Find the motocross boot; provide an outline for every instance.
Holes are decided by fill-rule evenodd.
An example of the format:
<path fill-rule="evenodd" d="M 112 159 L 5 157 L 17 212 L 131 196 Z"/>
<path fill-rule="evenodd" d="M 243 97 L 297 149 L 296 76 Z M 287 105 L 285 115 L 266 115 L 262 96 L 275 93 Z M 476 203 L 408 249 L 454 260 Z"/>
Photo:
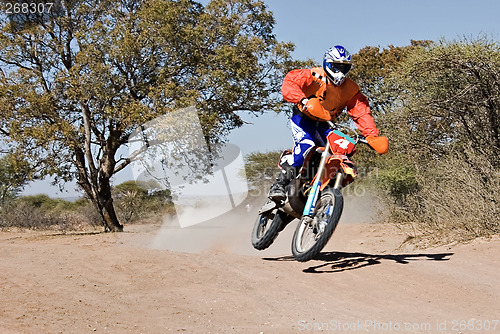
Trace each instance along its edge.
<path fill-rule="evenodd" d="M 275 183 L 271 186 L 270 191 L 268 197 L 272 200 L 276 202 L 283 202 L 286 198 L 286 187 L 292 179 L 296 176 L 297 172 L 297 167 L 292 166 L 285 162 L 282 166 L 282 169 L 276 179 Z"/>

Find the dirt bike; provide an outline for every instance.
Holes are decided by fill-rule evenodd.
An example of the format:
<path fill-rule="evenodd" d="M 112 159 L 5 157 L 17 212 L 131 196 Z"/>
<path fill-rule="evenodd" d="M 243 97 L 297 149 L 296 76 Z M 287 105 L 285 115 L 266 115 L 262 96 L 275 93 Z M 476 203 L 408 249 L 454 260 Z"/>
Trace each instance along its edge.
<path fill-rule="evenodd" d="M 356 151 L 355 147 L 358 142 L 368 144 L 363 136 L 357 135 L 353 139 L 337 129 L 332 122 L 327 122 L 333 131 L 328 134 L 325 147 L 312 147 L 306 155 L 305 160 L 297 175 L 287 186 L 287 198 L 279 203 L 269 199 L 260 209 L 252 233 L 252 243 L 255 249 L 262 250 L 268 248 L 283 229 L 295 219 L 299 219 L 292 241 L 292 253 L 294 258 L 301 262 L 309 261 L 320 252 L 330 239 L 339 222 L 343 209 L 343 197 L 340 190 L 353 182 L 357 174 L 356 167 L 350 158 Z M 291 151 L 285 150 L 280 159 L 280 167 L 292 155 Z M 345 154 L 340 154 L 331 149 L 340 147 Z"/>

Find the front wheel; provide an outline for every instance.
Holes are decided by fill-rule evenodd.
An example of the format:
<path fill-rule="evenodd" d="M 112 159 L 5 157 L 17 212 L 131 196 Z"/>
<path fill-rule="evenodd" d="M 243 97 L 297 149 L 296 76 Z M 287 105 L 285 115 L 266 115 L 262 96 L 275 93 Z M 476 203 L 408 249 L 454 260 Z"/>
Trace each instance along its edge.
<path fill-rule="evenodd" d="M 278 234 L 282 231 L 285 226 L 290 220 L 284 212 L 278 209 L 274 209 L 264 213 L 259 214 L 255 222 L 254 227 L 252 233 L 252 244 L 255 249 L 259 250 L 263 250 L 269 247 L 274 241 Z"/>
<path fill-rule="evenodd" d="M 324 247 L 331 237 L 339 221 L 343 208 L 343 199 L 342 195 L 338 189 L 328 188 L 321 193 L 316 205 L 316 209 L 313 217 L 303 217 L 297 227 L 292 240 L 292 252 L 295 259 L 301 262 L 308 261 L 318 254 Z"/>

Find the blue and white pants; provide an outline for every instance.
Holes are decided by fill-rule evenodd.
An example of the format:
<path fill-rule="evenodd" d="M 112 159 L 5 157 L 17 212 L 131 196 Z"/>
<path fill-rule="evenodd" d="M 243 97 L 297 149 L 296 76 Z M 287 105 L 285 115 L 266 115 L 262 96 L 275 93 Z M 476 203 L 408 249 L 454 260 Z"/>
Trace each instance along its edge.
<path fill-rule="evenodd" d="M 332 131 L 326 122 L 319 122 L 311 119 L 296 110 L 294 109 L 294 114 L 290 121 L 290 124 L 295 145 L 293 151 L 293 161 L 292 166 L 297 167 L 301 167 L 304 162 L 305 155 L 310 148 L 314 146 L 326 146 L 326 136 Z"/>

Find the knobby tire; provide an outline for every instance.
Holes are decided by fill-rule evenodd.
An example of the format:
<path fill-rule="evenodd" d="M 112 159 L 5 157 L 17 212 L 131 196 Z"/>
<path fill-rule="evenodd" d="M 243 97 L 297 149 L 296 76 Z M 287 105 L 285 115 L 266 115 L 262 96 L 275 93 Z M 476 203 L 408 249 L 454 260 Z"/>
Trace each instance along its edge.
<path fill-rule="evenodd" d="M 312 246 L 304 250 L 301 245 L 303 240 L 306 229 L 310 229 L 309 224 L 305 222 L 304 217 L 298 224 L 292 240 L 292 253 L 295 259 L 300 262 L 305 262 L 310 260 L 316 256 L 325 246 L 330 239 L 338 224 L 343 208 L 343 199 L 342 195 L 338 189 L 326 188 L 320 195 L 318 199 L 315 215 L 322 214 L 321 210 L 326 208 L 322 206 L 318 208 L 318 204 L 324 205 L 323 203 L 331 198 L 333 202 L 332 212 L 328 216 L 329 218 L 322 235 L 316 240 Z"/>
<path fill-rule="evenodd" d="M 260 214 L 258 216 L 255 222 L 252 233 L 252 244 L 255 249 L 259 250 L 263 250 L 269 247 L 274 241 L 279 233 L 283 228 L 285 223 L 282 217 L 284 213 L 277 209 L 273 209 L 272 211 Z"/>

